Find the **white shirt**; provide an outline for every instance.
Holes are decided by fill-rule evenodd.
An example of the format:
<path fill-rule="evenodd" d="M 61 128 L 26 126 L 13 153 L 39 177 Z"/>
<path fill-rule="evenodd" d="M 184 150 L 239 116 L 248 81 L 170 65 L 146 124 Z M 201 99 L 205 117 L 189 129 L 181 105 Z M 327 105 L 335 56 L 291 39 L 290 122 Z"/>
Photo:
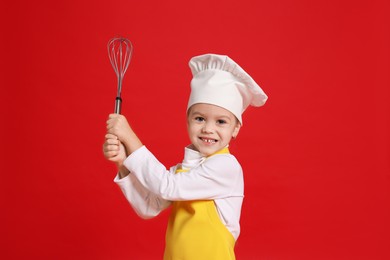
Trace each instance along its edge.
<path fill-rule="evenodd" d="M 191 170 L 187 172 L 175 174 L 177 166 L 172 167 L 168 171 L 144 145 L 128 157 L 124 163 L 125 167 L 130 171 L 129 175 L 119 180 L 118 174 L 113 181 L 121 188 L 124 195 L 138 215 L 143 218 L 150 218 L 155 216 L 170 205 L 172 201 L 209 200 L 214 200 L 216 205 L 217 210 L 222 222 L 237 241 L 240 231 L 240 227 L 239 223 L 244 193 L 244 185 L 242 168 L 234 156 L 230 154 L 217 154 L 207 158 L 203 157 L 196 151 L 186 148 L 182 168 Z"/>

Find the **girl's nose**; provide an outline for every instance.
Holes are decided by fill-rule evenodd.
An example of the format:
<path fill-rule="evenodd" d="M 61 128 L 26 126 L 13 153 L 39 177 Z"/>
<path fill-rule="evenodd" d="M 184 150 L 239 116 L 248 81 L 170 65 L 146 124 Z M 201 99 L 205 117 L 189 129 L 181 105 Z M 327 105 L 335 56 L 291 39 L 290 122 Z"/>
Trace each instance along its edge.
<path fill-rule="evenodd" d="M 207 123 L 203 126 L 202 131 L 203 133 L 207 133 L 209 134 L 214 133 L 214 130 L 211 124 L 212 123 Z"/>

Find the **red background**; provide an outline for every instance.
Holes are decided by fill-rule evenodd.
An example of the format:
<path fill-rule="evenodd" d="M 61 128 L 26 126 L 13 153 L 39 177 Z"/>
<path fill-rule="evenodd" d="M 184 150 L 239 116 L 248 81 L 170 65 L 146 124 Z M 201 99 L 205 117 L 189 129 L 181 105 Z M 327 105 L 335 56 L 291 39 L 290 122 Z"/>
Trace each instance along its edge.
<path fill-rule="evenodd" d="M 242 1 L 178 0 L 153 1 L 6 1 L 1 7 L 1 149 L 1 230 L 0 259 L 162 259 L 167 212 L 152 220 L 141 220 L 135 215 L 114 183 L 115 167 L 104 159 L 101 151 L 105 130 L 105 119 L 113 110 L 116 87 L 116 79 L 107 56 L 106 45 L 110 38 L 119 34 L 129 37 L 135 46 L 134 55 L 124 81 L 123 94 L 123 111 L 142 140 L 167 167 L 181 161 L 184 146 L 188 144 L 185 126 L 185 110 L 191 77 L 187 62 L 193 56 L 205 53 L 228 54 L 252 75 L 269 95 L 269 101 L 262 109 L 249 109 L 244 116 L 244 127 L 230 149 L 239 159 L 245 171 L 246 195 L 242 213 L 242 233 L 236 245 L 237 259 L 291 260 L 295 259 L 390 259 L 389 211 L 390 161 L 389 7 L 388 1 L 314 1 L 308 0 Z"/>

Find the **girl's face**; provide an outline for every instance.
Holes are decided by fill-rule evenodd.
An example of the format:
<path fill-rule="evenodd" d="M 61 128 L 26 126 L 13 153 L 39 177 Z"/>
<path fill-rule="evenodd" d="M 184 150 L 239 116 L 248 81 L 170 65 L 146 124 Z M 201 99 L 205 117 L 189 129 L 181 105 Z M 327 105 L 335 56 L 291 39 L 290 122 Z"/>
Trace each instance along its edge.
<path fill-rule="evenodd" d="M 187 117 L 187 125 L 189 137 L 194 148 L 204 156 L 210 156 L 228 145 L 232 137 L 236 137 L 240 128 L 240 124 L 234 115 L 230 111 L 215 105 L 199 103 L 194 105 L 189 109 Z"/>

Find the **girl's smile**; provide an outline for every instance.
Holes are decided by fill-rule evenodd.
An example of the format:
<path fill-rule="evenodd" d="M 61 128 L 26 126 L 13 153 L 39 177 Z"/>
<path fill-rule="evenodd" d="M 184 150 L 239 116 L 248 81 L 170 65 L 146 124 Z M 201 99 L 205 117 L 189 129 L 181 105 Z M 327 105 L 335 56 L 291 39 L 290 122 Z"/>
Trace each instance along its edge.
<path fill-rule="evenodd" d="M 195 149 L 205 156 L 209 156 L 220 150 L 228 145 L 232 137 L 236 137 L 240 128 L 240 124 L 234 115 L 229 111 L 221 107 L 209 104 L 200 103 L 194 105 L 188 110 L 187 123 L 189 137 Z"/>

